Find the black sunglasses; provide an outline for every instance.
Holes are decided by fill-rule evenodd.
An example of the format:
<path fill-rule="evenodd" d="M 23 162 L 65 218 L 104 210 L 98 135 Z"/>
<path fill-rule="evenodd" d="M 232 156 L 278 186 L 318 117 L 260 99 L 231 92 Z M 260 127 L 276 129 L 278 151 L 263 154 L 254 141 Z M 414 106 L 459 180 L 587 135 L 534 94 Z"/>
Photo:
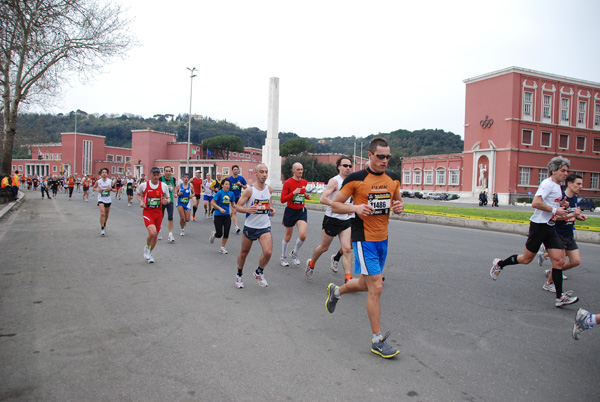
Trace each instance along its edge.
<path fill-rule="evenodd" d="M 351 164 L 343 164 L 339 165 L 345 168 L 352 168 L 353 165 Z"/>
<path fill-rule="evenodd" d="M 385 155 L 373 153 L 373 155 L 380 159 L 380 160 L 387 159 L 389 160 L 392 156 L 391 154 Z"/>

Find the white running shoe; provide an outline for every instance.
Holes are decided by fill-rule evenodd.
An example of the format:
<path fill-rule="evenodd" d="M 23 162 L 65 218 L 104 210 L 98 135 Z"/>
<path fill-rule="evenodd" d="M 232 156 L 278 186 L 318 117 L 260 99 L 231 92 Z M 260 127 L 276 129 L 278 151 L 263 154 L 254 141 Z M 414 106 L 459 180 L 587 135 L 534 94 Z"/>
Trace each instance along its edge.
<path fill-rule="evenodd" d="M 158 235 L 157 240 L 162 240 L 162 235 L 160 231 L 159 231 Z"/>
<path fill-rule="evenodd" d="M 216 232 L 214 231 L 212 231 L 210 236 L 209 239 L 210 244 L 213 244 L 215 239 Z"/>
<path fill-rule="evenodd" d="M 493 280 L 497 280 L 498 277 L 501 271 L 501 269 L 498 265 L 498 263 L 502 260 L 498 258 L 497 258 L 493 260 L 493 265 L 490 271 L 490 275 Z"/>
<path fill-rule="evenodd" d="M 280 262 L 281 266 L 286 267 L 290 266 L 289 265 L 289 262 L 288 262 L 286 257 L 284 256 L 283 256 L 280 258 Z"/>
<path fill-rule="evenodd" d="M 131 203 L 128 203 L 128 207 L 131 207 Z"/>
<path fill-rule="evenodd" d="M 544 271 L 544 274 L 546 278 L 549 278 L 551 270 L 549 269 Z M 566 275 L 565 276 L 563 272 L 563 280 L 567 280 L 568 279 Z"/>
<path fill-rule="evenodd" d="M 312 259 L 308 259 L 306 262 L 305 275 L 307 279 L 312 280 L 314 269 L 310 267 L 310 263 Z"/>
<path fill-rule="evenodd" d="M 543 289 L 547 291 L 555 293 L 556 291 L 554 283 L 550 283 L 546 281 L 543 286 Z"/>
<path fill-rule="evenodd" d="M 155 261 L 155 260 L 152 254 L 150 254 L 148 260 L 147 259 L 148 263 L 154 263 Z"/>
<path fill-rule="evenodd" d="M 331 258 L 331 268 L 332 272 L 337 273 L 338 271 L 338 267 L 339 261 L 337 261 L 334 259 L 336 255 L 332 255 Z"/>
<path fill-rule="evenodd" d="M 184 236 L 185 235 L 184 230 L 185 229 L 181 229 L 180 232 L 180 236 Z"/>
<path fill-rule="evenodd" d="M 168 242 L 170 243 L 174 243 L 175 241 L 175 239 L 172 233 L 169 233 L 168 238 Z"/>
<path fill-rule="evenodd" d="M 145 246 L 144 247 L 144 258 L 147 260 L 149 260 L 150 256 L 151 253 L 149 248 Z"/>
<path fill-rule="evenodd" d="M 544 253 L 538 252 L 537 255 L 539 266 L 542 266 L 544 261 L 543 254 Z"/>
<path fill-rule="evenodd" d="M 292 251 L 289 253 L 290 257 L 291 257 L 294 264 L 295 265 L 300 265 L 300 261 L 297 254 Z"/>
<path fill-rule="evenodd" d="M 101 236 L 105 236 L 106 234 L 105 229 L 102 229 L 101 232 Z"/>
<path fill-rule="evenodd" d="M 564 294 L 559 298 L 555 298 L 555 305 L 556 307 L 560 307 L 576 303 L 578 301 L 578 297 L 572 296 L 566 293 L 562 293 Z"/>
<path fill-rule="evenodd" d="M 255 270 L 253 273 L 254 278 L 257 280 L 260 287 L 266 287 L 269 285 L 264 277 L 264 273 L 262 274 L 257 274 Z"/>
<path fill-rule="evenodd" d="M 242 282 L 242 277 L 236 275 L 236 280 L 235 284 L 236 288 L 240 289 L 244 287 L 243 280 Z"/>
<path fill-rule="evenodd" d="M 581 335 L 583 331 L 590 328 L 588 321 L 591 313 L 581 307 L 577 312 L 574 323 L 572 331 L 572 335 L 575 340 L 578 340 Z"/>
<path fill-rule="evenodd" d="M 221 246 L 219 252 L 219 253 L 224 254 L 228 254 L 228 251 L 225 249 L 226 248 Z"/>

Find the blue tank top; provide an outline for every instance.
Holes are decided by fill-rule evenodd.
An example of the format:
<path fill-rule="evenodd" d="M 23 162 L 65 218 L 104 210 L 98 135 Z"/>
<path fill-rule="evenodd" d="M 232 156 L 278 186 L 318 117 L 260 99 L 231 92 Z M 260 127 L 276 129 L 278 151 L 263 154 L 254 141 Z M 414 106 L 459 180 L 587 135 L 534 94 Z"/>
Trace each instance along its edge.
<path fill-rule="evenodd" d="M 187 188 L 183 188 L 183 183 L 181 183 L 180 186 L 179 192 L 179 196 L 177 201 L 177 205 L 180 205 L 185 207 L 189 204 L 191 193 L 191 185 L 189 182 Z"/>

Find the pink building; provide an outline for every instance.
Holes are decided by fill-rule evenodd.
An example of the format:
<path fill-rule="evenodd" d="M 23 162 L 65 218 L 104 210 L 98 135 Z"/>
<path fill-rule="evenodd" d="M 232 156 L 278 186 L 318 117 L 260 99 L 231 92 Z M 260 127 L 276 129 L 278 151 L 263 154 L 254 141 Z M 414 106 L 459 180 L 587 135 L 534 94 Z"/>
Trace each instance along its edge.
<path fill-rule="evenodd" d="M 582 195 L 600 197 L 600 84 L 516 67 L 511 67 L 465 80 L 466 90 L 464 152 L 460 154 L 404 158 L 403 163 L 403 189 L 457 192 L 466 197 L 476 197 L 479 192 L 498 193 L 500 203 L 510 203 L 515 194 L 534 193 L 542 180 L 548 177 L 547 164 L 552 157 L 560 155 L 571 160 L 571 171 L 583 176 L 584 184 Z"/>
<path fill-rule="evenodd" d="M 18 168 L 19 171 L 26 175 L 82 175 L 96 174 L 102 168 L 106 166 L 109 170 L 109 175 L 123 174 L 130 162 L 131 156 L 131 149 L 127 148 L 110 146 L 105 145 L 105 137 L 101 136 L 81 133 L 61 133 L 61 143 L 43 144 L 30 144 L 32 159 L 13 159 L 13 170 Z"/>

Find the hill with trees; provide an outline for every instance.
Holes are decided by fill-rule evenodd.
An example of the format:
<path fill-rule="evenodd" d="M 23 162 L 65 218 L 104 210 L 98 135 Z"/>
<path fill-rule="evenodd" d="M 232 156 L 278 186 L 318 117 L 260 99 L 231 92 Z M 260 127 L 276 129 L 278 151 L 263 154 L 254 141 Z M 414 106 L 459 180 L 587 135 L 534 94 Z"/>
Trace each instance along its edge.
<path fill-rule="evenodd" d="M 147 118 L 127 113 L 121 115 L 111 114 L 91 114 L 81 111 L 73 111 L 67 114 L 44 114 L 24 113 L 19 116 L 14 157 L 28 157 L 25 144 L 59 142 L 61 132 L 78 132 L 105 136 L 107 145 L 127 147 L 131 147 L 131 130 L 149 128 L 157 131 L 175 133 L 178 141 L 186 142 L 188 133 L 188 115 L 160 114 Z M 305 138 L 306 151 L 320 153 L 342 153 L 352 155 L 356 144 L 356 153 L 360 153 L 360 143 L 363 142 L 363 155 L 366 156 L 368 144 L 373 137 L 381 136 L 387 139 L 393 151 L 394 159 L 399 163 L 400 157 L 463 152 L 463 141 L 459 135 L 439 129 L 426 129 L 411 131 L 401 129 L 388 133 L 371 134 L 365 137 L 339 137 L 319 139 L 315 138 Z M 242 128 L 225 120 L 216 120 L 206 116 L 192 118 L 190 139 L 194 143 L 200 143 L 204 140 L 219 136 L 236 136 L 243 140 L 244 146 L 261 148 L 264 144 L 267 132 L 256 127 Z M 289 140 L 296 140 L 300 138 L 299 134 L 288 132 L 280 132 L 279 137 L 282 146 Z"/>

